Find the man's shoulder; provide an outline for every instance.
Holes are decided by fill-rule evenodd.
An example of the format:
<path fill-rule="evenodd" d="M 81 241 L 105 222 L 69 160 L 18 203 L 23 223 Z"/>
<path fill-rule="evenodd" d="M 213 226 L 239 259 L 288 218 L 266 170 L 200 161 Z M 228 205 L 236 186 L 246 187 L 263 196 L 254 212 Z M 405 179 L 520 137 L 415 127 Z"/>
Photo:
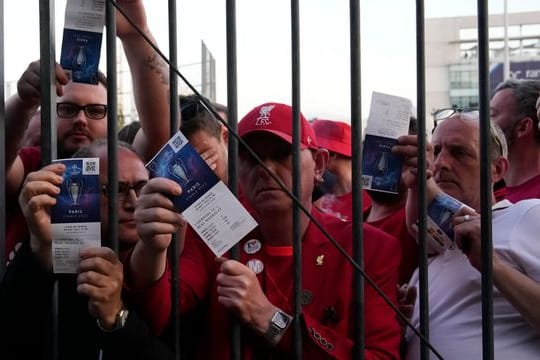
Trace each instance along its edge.
<path fill-rule="evenodd" d="M 41 164 L 41 147 L 25 147 L 20 149 L 19 156 L 23 164 L 26 174 L 32 171 L 35 171 L 39 169 Z"/>

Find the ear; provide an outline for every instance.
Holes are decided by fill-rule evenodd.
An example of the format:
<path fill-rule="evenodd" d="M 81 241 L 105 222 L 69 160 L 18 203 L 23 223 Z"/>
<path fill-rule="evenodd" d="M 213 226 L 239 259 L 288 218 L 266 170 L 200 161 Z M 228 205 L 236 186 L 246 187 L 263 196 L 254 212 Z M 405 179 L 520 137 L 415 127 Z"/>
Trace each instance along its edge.
<path fill-rule="evenodd" d="M 531 136 L 528 134 L 532 134 L 534 136 L 535 133 L 534 122 L 530 117 L 525 117 L 520 120 L 517 121 L 519 122 L 515 128 L 516 134 L 518 138 L 526 136 Z"/>
<path fill-rule="evenodd" d="M 223 125 L 221 125 L 221 132 L 220 137 L 221 135 L 221 139 L 224 143 L 226 146 L 228 143 L 228 129 Z"/>
<path fill-rule="evenodd" d="M 329 155 L 328 150 L 327 150 L 323 148 L 319 148 L 313 152 L 313 156 L 315 163 L 315 179 L 314 177 L 315 182 L 321 182 L 327 164 L 329 159 Z"/>
<path fill-rule="evenodd" d="M 509 162 L 507 158 L 500 156 L 492 161 L 491 173 L 492 183 L 494 184 L 503 179 L 507 172 L 509 167 Z"/>

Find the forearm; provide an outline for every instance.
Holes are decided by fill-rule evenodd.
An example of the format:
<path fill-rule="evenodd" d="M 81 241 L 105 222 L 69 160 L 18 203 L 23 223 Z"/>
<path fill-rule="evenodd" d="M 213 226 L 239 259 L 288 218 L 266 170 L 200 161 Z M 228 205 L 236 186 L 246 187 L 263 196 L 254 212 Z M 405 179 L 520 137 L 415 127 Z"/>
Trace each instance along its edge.
<path fill-rule="evenodd" d="M 515 269 L 503 260 L 498 258 L 494 253 L 493 268 L 493 283 L 501 293 L 516 309 L 530 324 L 540 331 L 540 313 L 538 310 L 538 304 L 540 301 L 540 284 L 526 275 Z"/>
<path fill-rule="evenodd" d="M 141 125 L 141 129 L 133 144 L 146 160 L 150 160 L 161 147 L 170 138 L 169 83 L 169 71 L 166 64 L 146 41 L 143 37 L 137 34 L 121 40 L 122 41 L 132 78 L 135 102 Z M 155 40 L 148 30 L 144 30 L 145 33 L 155 45 Z"/>
<path fill-rule="evenodd" d="M 414 236 L 416 236 L 416 232 L 412 229 L 412 225 L 416 224 L 419 218 L 418 213 L 418 198 L 419 194 L 417 185 L 414 187 L 409 189 L 406 204 L 406 221 L 409 231 Z M 436 184 L 432 178 L 431 178 L 426 181 L 426 201 L 428 206 L 437 194 L 441 191 Z"/>
<path fill-rule="evenodd" d="M 6 138 L 5 150 L 6 162 L 6 169 L 9 169 L 13 165 L 15 158 L 16 158 L 21 147 L 21 143 L 30 120 L 40 104 L 33 105 L 29 105 L 23 102 L 17 94 L 10 97 L 6 102 L 5 114 L 6 130 L 6 134 L 10 135 Z"/>
<path fill-rule="evenodd" d="M 131 281 L 133 286 L 138 289 L 149 287 L 151 286 L 162 277 L 166 269 L 167 257 L 167 249 L 158 251 L 150 247 L 142 241 L 139 241 L 136 245 L 129 260 L 129 264 L 131 272 Z"/>

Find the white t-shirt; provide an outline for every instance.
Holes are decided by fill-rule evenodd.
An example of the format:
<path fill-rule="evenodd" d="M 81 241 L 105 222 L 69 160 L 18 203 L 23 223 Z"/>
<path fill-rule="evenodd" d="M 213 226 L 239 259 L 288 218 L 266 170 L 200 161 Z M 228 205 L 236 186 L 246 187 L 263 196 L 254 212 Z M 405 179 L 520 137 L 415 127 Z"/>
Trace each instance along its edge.
<path fill-rule="evenodd" d="M 431 259 L 428 268 L 430 342 L 445 359 L 482 359 L 481 275 L 469 262 L 467 258 L 457 247 Z M 513 205 L 507 201 L 498 202 L 493 208 L 493 244 L 497 254 L 513 267 L 540 283 L 540 200 L 533 199 L 519 202 Z M 540 359 L 540 332 L 533 328 L 494 287 L 493 296 L 495 358 L 517 360 Z M 420 339 L 408 328 L 406 336 L 408 344 L 406 360 L 416 360 L 420 358 Z M 412 324 L 419 330 L 418 300 L 412 318 Z M 418 286 L 418 269 L 411 279 L 410 285 Z"/>

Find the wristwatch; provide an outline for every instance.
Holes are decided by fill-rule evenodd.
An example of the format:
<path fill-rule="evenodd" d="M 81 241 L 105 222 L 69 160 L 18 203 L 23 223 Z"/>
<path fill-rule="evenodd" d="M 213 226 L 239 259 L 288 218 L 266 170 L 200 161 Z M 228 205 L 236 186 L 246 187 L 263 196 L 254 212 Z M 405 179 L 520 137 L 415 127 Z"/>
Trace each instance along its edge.
<path fill-rule="evenodd" d="M 274 314 L 270 322 L 267 330 L 264 335 L 265 339 L 266 339 L 271 343 L 275 342 L 277 336 L 283 333 L 291 323 L 291 317 L 287 314 L 281 310 L 277 310 Z"/>
<path fill-rule="evenodd" d="M 122 308 L 118 313 L 115 318 L 115 322 L 113 328 L 109 329 L 106 329 L 102 326 L 99 318 L 96 319 L 98 327 L 99 327 L 101 331 L 106 332 L 112 332 L 123 328 L 124 327 L 127 320 L 129 314 L 129 310 L 126 308 Z"/>

